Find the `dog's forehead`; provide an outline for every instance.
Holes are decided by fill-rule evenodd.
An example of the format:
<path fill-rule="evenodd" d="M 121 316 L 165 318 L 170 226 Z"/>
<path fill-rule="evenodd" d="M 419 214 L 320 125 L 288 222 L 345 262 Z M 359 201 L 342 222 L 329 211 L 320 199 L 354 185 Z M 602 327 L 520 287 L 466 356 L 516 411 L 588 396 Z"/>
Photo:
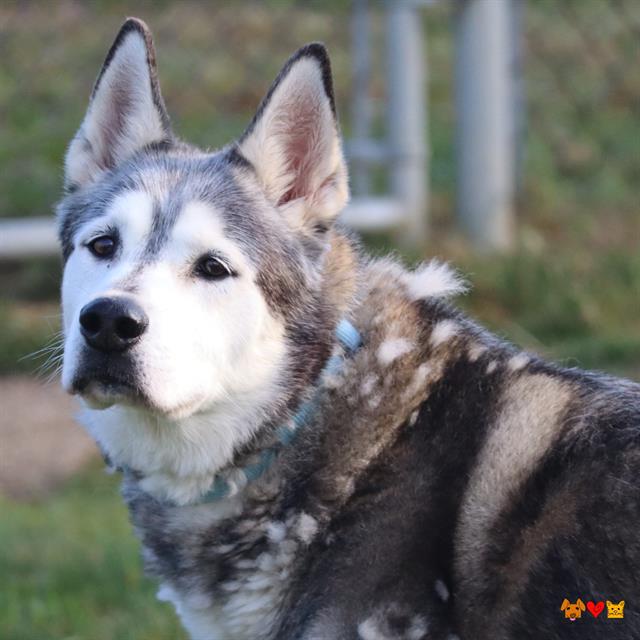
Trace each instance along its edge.
<path fill-rule="evenodd" d="M 250 255 L 249 247 L 242 242 L 243 238 L 254 237 L 256 221 L 259 217 L 256 202 L 242 185 L 224 156 L 215 155 L 191 158 L 167 157 L 139 166 L 132 177 L 134 185 L 151 200 L 153 213 L 148 233 L 145 254 L 149 261 L 161 255 L 167 245 L 179 245 L 193 250 L 204 249 L 208 243 L 215 250 L 222 241 L 228 246 L 233 244 L 245 249 L 244 253 Z M 243 233 L 234 233 L 234 227 L 242 226 Z"/>
<path fill-rule="evenodd" d="M 157 239 L 150 233 L 148 245 L 149 260 L 160 259 L 174 259 L 178 262 L 184 260 L 185 256 L 193 256 L 211 251 L 230 260 L 233 268 L 255 266 L 250 251 L 230 235 L 224 222 L 225 217 L 223 211 L 211 202 L 200 200 L 184 201 L 171 229 L 164 243 L 159 249 L 157 253 L 149 249 Z"/>
<path fill-rule="evenodd" d="M 274 235 L 287 232 L 264 203 L 259 190 L 251 188 L 252 173 L 250 169 L 229 158 L 229 154 L 164 154 L 148 155 L 127 164 L 88 192 L 72 195 L 63 202 L 60 209 L 61 236 L 67 255 L 79 230 L 98 219 L 109 218 L 139 232 L 147 226 L 145 255 L 148 260 L 159 255 L 178 229 L 182 241 L 191 232 L 194 241 L 212 234 L 224 235 L 240 247 L 247 256 L 256 258 L 275 246 Z M 200 207 L 195 211 L 193 203 L 199 203 Z"/>

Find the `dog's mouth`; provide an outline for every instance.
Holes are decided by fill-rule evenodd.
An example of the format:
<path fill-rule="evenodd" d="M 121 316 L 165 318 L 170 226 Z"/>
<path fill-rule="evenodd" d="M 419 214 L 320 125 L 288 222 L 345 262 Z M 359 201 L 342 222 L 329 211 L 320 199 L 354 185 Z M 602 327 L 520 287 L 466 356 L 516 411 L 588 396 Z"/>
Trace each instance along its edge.
<path fill-rule="evenodd" d="M 93 408 L 106 408 L 115 404 L 141 405 L 145 406 L 149 405 L 148 399 L 136 383 L 124 377 L 115 376 L 108 373 L 101 372 L 100 374 L 92 375 L 85 374 L 77 376 L 74 380 L 72 387 L 72 393 L 79 395 Z"/>
<path fill-rule="evenodd" d="M 71 385 L 70 392 L 79 395 L 93 408 L 106 408 L 115 404 L 123 404 L 148 406 L 150 403 L 140 384 L 134 363 L 128 356 L 106 357 L 93 353 L 85 354 L 76 371 Z"/>
<path fill-rule="evenodd" d="M 79 395 L 86 400 L 89 404 L 98 408 L 105 408 L 114 404 L 124 402 L 129 403 L 134 402 L 141 397 L 140 391 L 128 381 L 119 379 L 109 375 L 102 375 L 94 377 L 82 376 L 75 379 L 73 385 L 72 392 Z"/>
<path fill-rule="evenodd" d="M 199 411 L 204 405 L 203 399 L 199 396 L 171 404 L 165 403 L 166 398 L 155 397 L 147 387 L 144 370 L 133 354 L 127 353 L 106 355 L 86 348 L 81 353 L 74 371 L 65 387 L 68 393 L 80 396 L 91 409 L 106 409 L 115 405 L 121 405 L 143 410 L 156 415 L 160 415 L 173 419 L 180 419 Z"/>

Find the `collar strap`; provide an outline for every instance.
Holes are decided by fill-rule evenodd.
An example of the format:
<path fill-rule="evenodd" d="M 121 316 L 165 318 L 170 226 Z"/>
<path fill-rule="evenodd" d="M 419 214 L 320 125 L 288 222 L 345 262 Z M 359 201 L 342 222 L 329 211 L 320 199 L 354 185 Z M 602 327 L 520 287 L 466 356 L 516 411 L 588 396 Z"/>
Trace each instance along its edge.
<path fill-rule="evenodd" d="M 276 459 L 280 450 L 291 443 L 299 429 L 310 421 L 314 414 L 318 398 L 312 397 L 301 405 L 295 415 L 288 421 L 276 430 L 278 444 L 264 450 L 258 455 L 256 461 L 242 467 L 232 468 L 217 474 L 209 491 L 202 496 L 199 503 L 214 502 L 234 494 L 243 487 L 259 478 L 269 469 Z M 347 319 L 342 319 L 338 324 L 335 330 L 336 337 L 346 354 L 351 354 L 358 350 L 362 343 L 362 339 L 358 330 Z M 330 357 L 321 374 L 320 378 L 329 375 L 335 375 L 340 371 L 343 361 L 343 355 L 336 354 Z"/>

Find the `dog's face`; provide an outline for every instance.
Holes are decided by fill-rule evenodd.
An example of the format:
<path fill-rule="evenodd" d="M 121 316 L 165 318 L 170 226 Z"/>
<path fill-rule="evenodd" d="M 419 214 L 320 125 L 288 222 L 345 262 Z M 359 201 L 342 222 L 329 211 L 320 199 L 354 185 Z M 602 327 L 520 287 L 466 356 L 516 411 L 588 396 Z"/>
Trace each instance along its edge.
<path fill-rule="evenodd" d="M 290 370 L 295 344 L 321 345 L 316 358 L 323 359 L 331 319 L 321 295 L 331 223 L 347 201 L 347 179 L 335 115 L 328 58 L 322 45 L 310 45 L 300 50 L 284 67 L 242 139 L 217 153 L 201 152 L 174 139 L 157 82 L 152 41 L 144 23 L 129 19 L 115 40 L 96 83 L 85 119 L 69 148 L 66 160 L 67 194 L 59 206 L 60 235 L 66 260 L 62 291 L 65 340 L 63 384 L 69 392 L 80 394 L 92 408 L 125 407 L 170 419 L 181 419 L 211 410 L 232 412 L 243 404 L 258 405 L 306 377 Z M 314 371 L 313 347 L 307 369 Z"/>
<path fill-rule="evenodd" d="M 624 611 L 625 601 L 623 600 L 616 604 L 608 600 L 606 601 L 607 611 L 607 617 L 610 619 L 620 619 L 624 618 Z"/>
<path fill-rule="evenodd" d="M 194 195 L 192 182 L 201 185 L 207 182 L 208 161 L 176 159 L 174 171 L 182 172 L 189 163 L 193 165 L 179 193 L 172 192 L 170 171 L 153 161 L 143 169 L 136 168 L 132 188 L 119 189 L 98 214 L 77 227 L 62 283 L 66 346 L 62 383 L 70 391 L 80 393 L 93 405 L 106 406 L 117 402 L 138 403 L 170 416 L 187 415 L 227 397 L 250 393 L 275 382 L 274 376 L 285 355 L 284 343 L 285 320 L 270 308 L 259 280 L 261 265 L 252 260 L 250 250 L 227 232 L 226 206 L 234 206 L 244 200 L 246 211 L 257 205 L 240 193 L 235 194 L 234 205 L 225 202 L 230 197 L 222 185 L 207 185 L 208 202 Z M 293 275 L 303 280 L 304 259 L 296 255 L 289 266 Z M 161 221 L 167 208 L 177 212 L 174 220 Z M 228 169 L 220 170 L 229 174 L 223 179 L 233 184 L 234 178 Z M 153 191 L 144 173 L 159 186 Z"/>
<path fill-rule="evenodd" d="M 582 614 L 586 609 L 586 608 L 582 600 L 579 597 L 575 603 L 570 602 L 566 599 L 564 599 L 561 606 L 561 611 L 564 611 L 565 618 L 574 621 L 581 618 Z"/>

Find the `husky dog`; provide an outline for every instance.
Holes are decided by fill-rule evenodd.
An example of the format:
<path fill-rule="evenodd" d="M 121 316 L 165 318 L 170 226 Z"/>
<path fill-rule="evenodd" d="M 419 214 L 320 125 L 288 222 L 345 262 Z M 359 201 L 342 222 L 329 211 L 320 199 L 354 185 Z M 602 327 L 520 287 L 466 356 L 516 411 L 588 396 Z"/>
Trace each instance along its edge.
<path fill-rule="evenodd" d="M 159 87 L 151 38 L 144 23 L 132 18 L 123 25 L 96 81 L 86 116 L 65 157 L 66 193 L 57 210 L 65 267 L 62 291 L 65 335 L 63 387 L 82 398 L 85 424 L 112 465 L 124 473 L 123 493 L 150 572 L 161 580 L 160 597 L 172 602 L 193 640 L 352 640 L 640 638 L 640 387 L 628 381 L 556 367 L 518 350 L 483 331 L 446 301 L 465 287 L 449 268 L 433 262 L 409 272 L 392 259 L 368 260 L 336 219 L 348 199 L 347 175 L 336 118 L 329 61 L 323 45 L 307 44 L 286 63 L 241 139 L 217 152 L 201 151 L 174 138 Z M 563 601 L 626 601 L 621 619 L 567 620 L 560 609 Z"/>

